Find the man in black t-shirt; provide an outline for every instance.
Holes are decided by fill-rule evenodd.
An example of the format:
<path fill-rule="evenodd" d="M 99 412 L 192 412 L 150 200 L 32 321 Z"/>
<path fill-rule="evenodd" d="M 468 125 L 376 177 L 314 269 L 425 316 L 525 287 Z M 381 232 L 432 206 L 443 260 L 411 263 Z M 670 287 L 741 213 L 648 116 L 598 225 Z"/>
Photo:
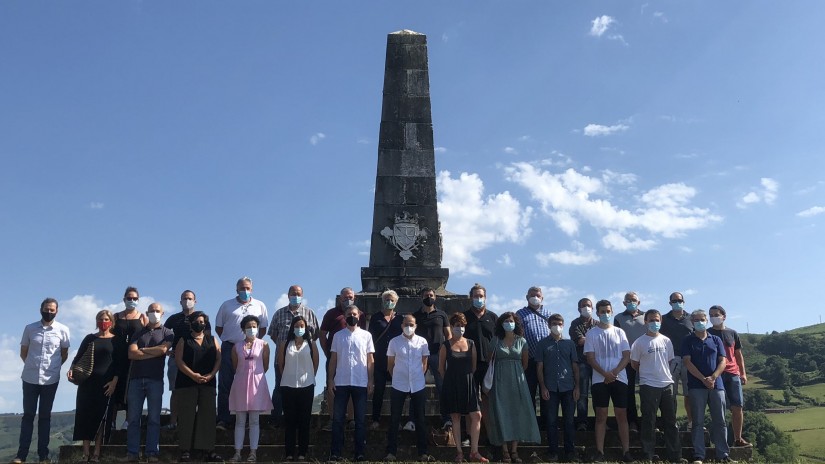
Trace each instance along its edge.
<path fill-rule="evenodd" d="M 419 294 L 422 299 L 422 307 L 412 315 L 416 318 L 416 334 L 426 339 L 430 353 L 428 361 L 428 368 L 434 379 L 437 391 L 440 397 L 443 380 L 438 372 L 439 360 L 439 352 L 442 344 L 451 337 L 450 328 L 447 314 L 435 306 L 436 298 L 435 292 L 432 288 L 426 287 L 421 290 Z M 442 414 L 442 423 L 446 425 L 450 422 L 449 415 Z"/>

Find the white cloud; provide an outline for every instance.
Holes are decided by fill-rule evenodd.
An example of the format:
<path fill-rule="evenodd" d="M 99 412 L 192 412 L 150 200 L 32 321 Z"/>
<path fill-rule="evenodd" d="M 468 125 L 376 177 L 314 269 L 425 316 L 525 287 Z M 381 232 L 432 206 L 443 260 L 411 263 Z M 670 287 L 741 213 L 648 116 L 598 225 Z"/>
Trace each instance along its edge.
<path fill-rule="evenodd" d="M 358 138 L 356 142 L 359 144 L 363 144 L 366 145 L 371 144 L 371 140 L 370 139 L 365 137 L 360 137 L 362 138 Z M 312 139 L 310 141 L 312 144 Z"/>
<path fill-rule="evenodd" d="M 691 296 L 695 295 L 699 293 L 697 290 L 688 288 L 690 289 L 684 290 L 686 291 L 680 292 L 684 296 Z"/>
<path fill-rule="evenodd" d="M 443 147 L 435 147 L 434 150 L 435 153 L 445 153 L 447 152 L 447 148 Z"/>
<path fill-rule="evenodd" d="M 743 196 L 736 206 L 743 209 L 751 205 L 763 202 L 768 205 L 774 204 L 778 196 L 779 184 L 775 179 L 764 177 L 760 179 L 760 187 L 754 189 Z"/>
<path fill-rule="evenodd" d="M 796 213 L 797 216 L 802 217 L 812 217 L 821 214 L 825 213 L 825 207 L 819 206 L 815 206 Z"/>
<path fill-rule="evenodd" d="M 105 205 L 104 203 L 100 202 L 90 202 L 88 206 L 89 206 L 90 209 L 103 209 Z"/>
<path fill-rule="evenodd" d="M 672 238 L 683 237 L 688 231 L 706 228 L 722 220 L 720 216 L 711 213 L 708 209 L 696 207 L 690 204 L 696 194 L 696 190 L 682 183 L 666 184 L 651 189 L 637 198 L 637 205 L 632 210 L 618 207 L 605 198 L 608 193 L 607 185 L 610 177 L 606 180 L 582 174 L 571 168 L 559 173 L 543 170 L 529 163 L 517 162 L 504 169 L 509 180 L 515 182 L 530 192 L 532 199 L 540 203 L 542 212 L 554 220 L 557 227 L 571 237 L 577 234 L 582 224 L 588 224 L 604 234 L 602 244 L 605 248 L 625 251 L 651 249 L 657 242 L 656 237 Z M 636 236 L 643 233 L 646 237 Z"/>
<path fill-rule="evenodd" d="M 614 125 L 608 126 L 596 124 L 588 124 L 583 130 L 583 134 L 590 137 L 605 136 L 611 135 L 616 133 L 625 131 L 629 129 L 629 126 L 621 123 Z"/>
<path fill-rule="evenodd" d="M 518 136 L 518 140 L 523 142 L 531 139 L 531 136 L 529 135 L 523 135 L 519 137 Z"/>
<path fill-rule="evenodd" d="M 669 21 L 667 17 L 664 12 L 658 11 L 657 11 L 653 13 L 653 17 L 660 20 L 663 23 L 668 23 Z"/>
<path fill-rule="evenodd" d="M 690 247 L 686 246 L 679 246 L 678 249 L 683 252 L 686 253 L 692 253 L 693 251 L 694 250 Z"/>
<path fill-rule="evenodd" d="M 592 20 L 591 24 L 591 28 L 589 34 L 595 37 L 601 37 L 615 21 L 615 19 L 611 17 L 606 15 L 602 15 Z"/>
<path fill-rule="evenodd" d="M 569 297 L 570 293 L 568 289 L 561 287 L 556 287 L 540 286 L 542 289 L 542 294 L 544 298 L 544 303 L 547 304 L 553 302 L 560 302 Z"/>
<path fill-rule="evenodd" d="M 514 298 L 508 300 L 495 294 L 489 294 L 486 303 L 487 308 L 498 315 L 500 315 L 505 312 L 515 312 L 527 305 L 526 299 L 522 298 Z"/>
<path fill-rule="evenodd" d="M 502 257 L 496 261 L 500 264 L 501 264 L 506 267 L 512 267 L 513 265 L 512 260 L 509 254 L 505 253 L 505 254 L 501 256 Z"/>
<path fill-rule="evenodd" d="M 637 182 L 638 178 L 635 174 L 629 173 L 617 173 L 607 169 L 602 172 L 602 178 L 605 183 L 614 183 L 621 185 L 629 185 L 633 184 Z"/>
<path fill-rule="evenodd" d="M 536 258 L 540 265 L 545 267 L 554 262 L 567 265 L 589 265 L 597 262 L 602 258 L 593 250 L 586 250 L 583 244 L 577 241 L 573 241 L 574 251 L 568 250 L 563 251 L 537 254 Z"/>
<path fill-rule="evenodd" d="M 10 382 L 19 380 L 23 367 L 23 363 L 20 357 L 20 340 L 4 333 L 0 338 L 0 382 Z M 0 410 L 6 410 L 0 403 Z"/>
<path fill-rule="evenodd" d="M 532 207 L 524 207 L 508 192 L 484 196 L 484 184 L 477 174 L 462 173 L 458 178 L 452 178 L 449 171 L 441 171 L 437 178 L 437 189 L 439 196 L 438 208 L 444 243 L 443 264 L 458 275 L 467 274 L 485 275 L 489 272 L 482 266 L 476 254 L 496 243 L 519 243 L 531 233 L 529 226 L 532 211 Z M 484 227 L 470 227 L 483 222 Z"/>
<path fill-rule="evenodd" d="M 274 308 L 270 309 L 271 314 L 274 314 L 275 311 L 288 305 L 289 303 L 289 298 L 287 293 L 281 293 L 276 302 Z M 303 303 L 309 306 L 308 300 Z"/>
<path fill-rule="evenodd" d="M 514 155 L 518 154 L 518 152 L 515 148 L 508 146 L 506 147 L 504 147 L 503 152 L 507 154 Z"/>
<path fill-rule="evenodd" d="M 450 40 L 450 36 L 448 33 L 444 32 L 443 34 L 442 32 L 441 38 L 442 42 L 446 43 Z"/>
<path fill-rule="evenodd" d="M 317 145 L 321 141 L 327 137 L 324 133 L 318 132 L 310 137 L 309 140 L 310 144 L 314 146 L 315 145 Z"/>

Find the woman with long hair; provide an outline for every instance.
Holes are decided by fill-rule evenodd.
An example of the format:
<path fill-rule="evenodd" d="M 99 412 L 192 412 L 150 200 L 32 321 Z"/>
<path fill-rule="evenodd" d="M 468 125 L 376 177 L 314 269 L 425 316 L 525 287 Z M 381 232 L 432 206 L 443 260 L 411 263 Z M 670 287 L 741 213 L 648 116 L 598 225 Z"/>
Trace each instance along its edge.
<path fill-rule="evenodd" d="M 72 364 L 77 363 L 89 349 L 92 350 L 93 368 L 90 376 L 77 386 L 76 409 L 73 440 L 82 440 L 83 452 L 82 462 L 99 462 L 101 447 L 105 431 L 105 423 L 107 408 L 119 382 L 124 374 L 119 366 L 123 366 L 125 358 L 125 350 L 122 346 L 122 341 L 112 332 L 113 316 L 107 309 L 98 312 L 95 318 L 97 331 L 86 336 L 81 343 Z M 67 373 L 68 381 L 75 382 L 71 368 Z M 90 454 L 90 444 L 93 439 L 95 443 L 94 454 Z"/>
<path fill-rule="evenodd" d="M 243 342 L 235 344 L 231 352 L 231 359 L 235 373 L 228 400 L 230 410 L 236 414 L 235 430 L 234 434 L 235 444 L 235 452 L 228 462 L 241 462 L 241 451 L 244 443 L 246 420 L 249 416 L 249 431 L 250 453 L 245 462 L 257 462 L 257 452 L 260 436 L 260 413 L 273 410 L 269 387 L 265 375 L 269 367 L 270 355 L 269 345 L 257 336 L 260 324 L 260 320 L 255 315 L 247 315 L 241 320 L 240 325 L 245 337 Z"/>
<path fill-rule="evenodd" d="M 221 355 L 220 346 L 206 329 L 209 317 L 201 311 L 196 311 L 188 316 L 191 333 L 180 338 L 174 351 L 178 372 L 175 382 L 175 388 L 178 404 L 178 434 L 180 454 L 179 462 L 189 462 L 191 449 L 200 450 L 205 462 L 220 462 L 224 461 L 214 451 L 216 432 L 215 424 L 216 418 L 216 382 L 215 377 L 221 365 Z"/>
<path fill-rule="evenodd" d="M 491 356 L 494 368 L 493 386 L 489 393 L 488 438 L 493 445 L 502 447 L 502 462 L 523 462 L 518 453 L 518 445 L 520 441 L 535 443 L 540 443 L 541 439 L 536 420 L 535 408 L 531 400 L 524 372 L 527 366 L 529 355 L 527 342 L 525 338 L 520 317 L 512 312 L 507 312 L 498 317 L 495 330 L 496 338 Z"/>
<path fill-rule="evenodd" d="M 307 321 L 301 316 L 297 316 L 292 319 L 286 342 L 278 346 L 277 365 L 281 372 L 280 391 L 283 399 L 285 432 L 285 460 L 305 461 L 309 444 L 309 431 L 315 384 L 315 377 L 319 364 L 318 348 L 307 329 Z M 295 451 L 296 433 L 298 446 L 297 455 Z"/>

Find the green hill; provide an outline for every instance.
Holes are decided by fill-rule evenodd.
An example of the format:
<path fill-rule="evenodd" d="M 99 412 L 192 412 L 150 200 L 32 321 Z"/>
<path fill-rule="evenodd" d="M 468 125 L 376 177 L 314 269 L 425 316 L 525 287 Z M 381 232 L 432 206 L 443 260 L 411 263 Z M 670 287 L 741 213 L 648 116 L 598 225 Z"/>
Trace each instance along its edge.
<path fill-rule="evenodd" d="M 18 448 L 18 444 L 22 414 L 1 414 L 0 419 L 0 462 L 8 462 L 15 457 Z M 71 444 L 74 424 L 74 411 L 52 413 L 50 448 L 53 459 L 57 456 L 60 445 Z M 35 418 L 35 427 L 32 444 L 29 454 L 28 461 L 36 461 L 37 457 L 37 418 Z"/>
<path fill-rule="evenodd" d="M 786 332 L 786 333 L 799 334 L 825 334 L 825 323 L 821 323 L 819 324 L 814 324 L 814 325 L 797 328 Z"/>

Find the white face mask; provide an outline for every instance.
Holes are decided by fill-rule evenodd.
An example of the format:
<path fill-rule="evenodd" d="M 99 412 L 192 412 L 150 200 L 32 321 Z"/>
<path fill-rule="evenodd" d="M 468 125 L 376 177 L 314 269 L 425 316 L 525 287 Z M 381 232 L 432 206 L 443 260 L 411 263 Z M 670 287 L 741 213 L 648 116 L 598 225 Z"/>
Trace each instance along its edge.
<path fill-rule="evenodd" d="M 465 327 L 452 327 L 452 333 L 455 335 L 459 335 L 463 336 L 465 332 Z"/>
<path fill-rule="evenodd" d="M 592 316 L 592 308 L 590 307 L 582 307 L 578 309 L 582 317 L 589 318 L 593 317 Z"/>
<path fill-rule="evenodd" d="M 160 322 L 162 320 L 162 316 L 161 313 L 155 312 L 149 312 L 148 315 L 149 322 L 152 324 L 156 324 Z"/>
<path fill-rule="evenodd" d="M 247 328 L 246 330 L 245 328 L 245 333 L 246 337 L 251 339 L 256 337 L 258 330 L 257 328 Z"/>
<path fill-rule="evenodd" d="M 185 308 L 189 310 L 193 309 L 195 307 L 195 303 L 194 300 L 185 300 L 184 305 Z"/>
<path fill-rule="evenodd" d="M 550 328 L 551 333 L 556 336 L 561 336 L 561 335 L 563 331 L 563 326 L 553 325 Z"/>
<path fill-rule="evenodd" d="M 542 300 L 540 297 L 534 296 L 532 297 L 530 297 L 528 301 L 531 306 L 539 306 L 542 304 Z"/>
<path fill-rule="evenodd" d="M 406 336 L 411 337 L 415 332 L 415 327 L 405 326 L 404 328 L 403 326 L 403 331 Z"/>
<path fill-rule="evenodd" d="M 724 318 L 720 316 L 716 316 L 718 317 L 710 317 L 710 320 L 713 326 L 718 326 L 724 323 Z"/>

